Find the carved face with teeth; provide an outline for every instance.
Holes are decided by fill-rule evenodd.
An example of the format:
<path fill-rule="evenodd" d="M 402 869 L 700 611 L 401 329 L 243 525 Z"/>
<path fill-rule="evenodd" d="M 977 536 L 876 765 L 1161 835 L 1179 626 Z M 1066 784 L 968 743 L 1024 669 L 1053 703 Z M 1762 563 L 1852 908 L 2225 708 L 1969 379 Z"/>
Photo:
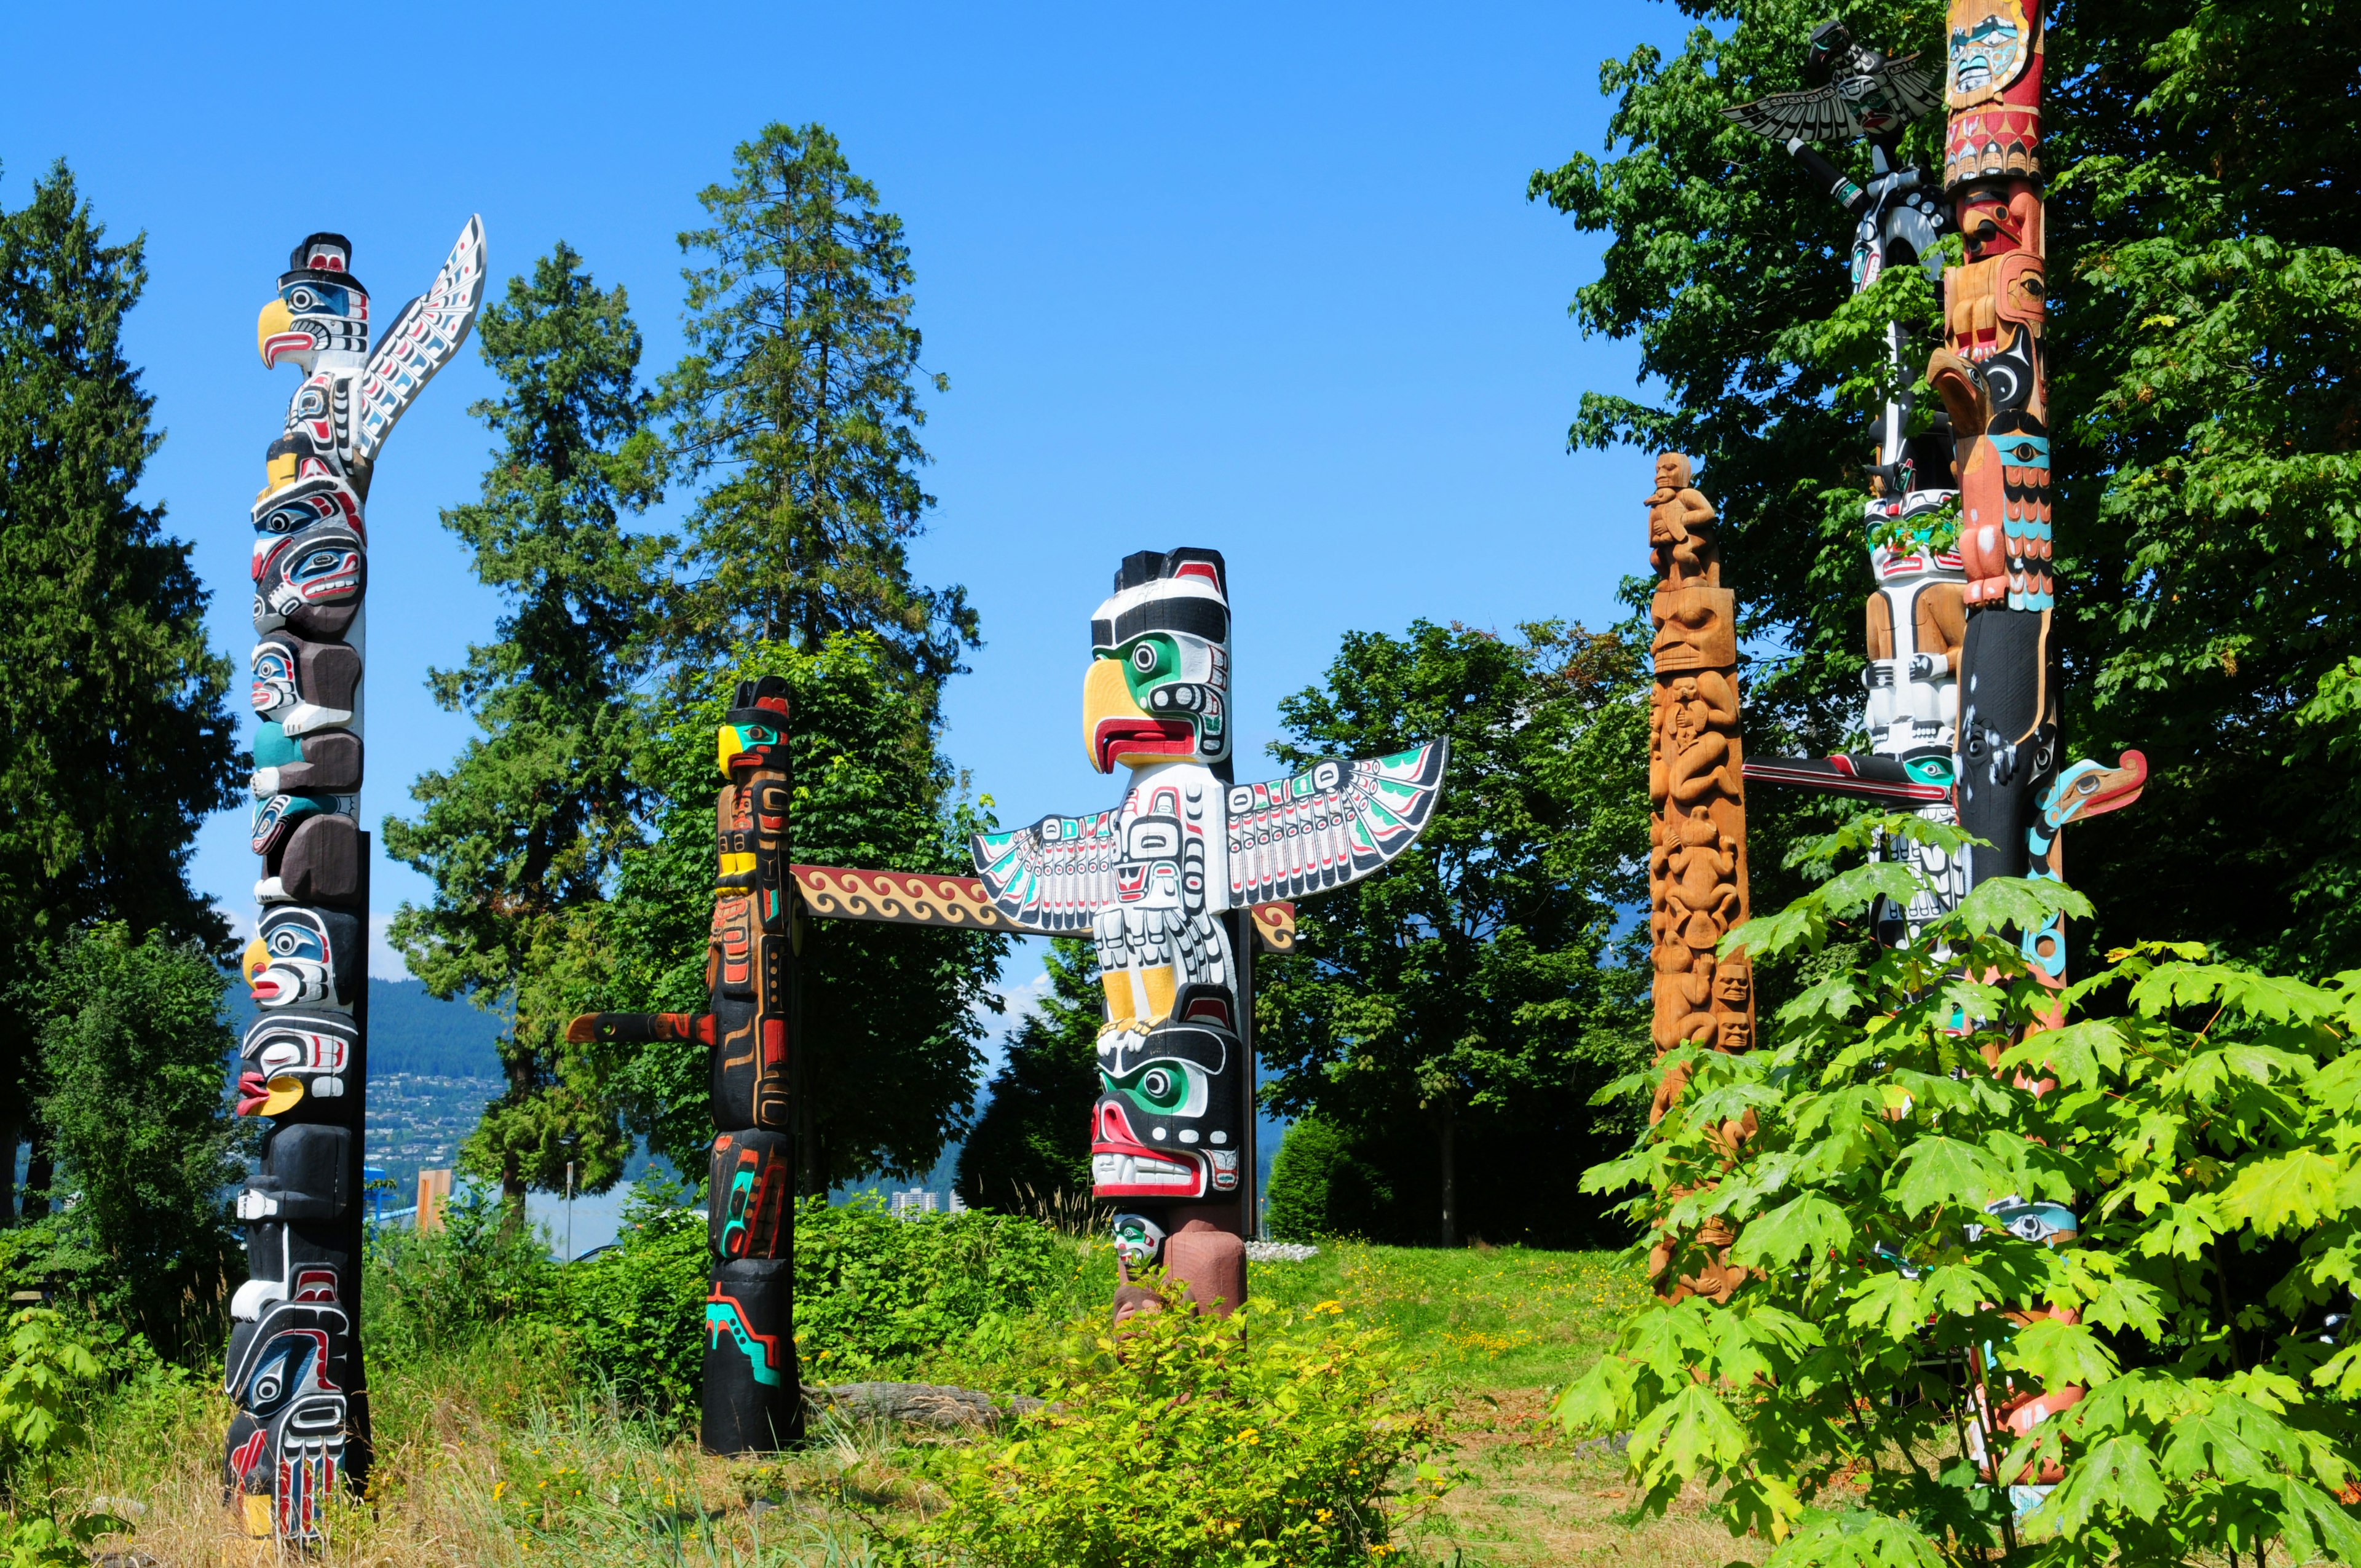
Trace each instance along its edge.
<path fill-rule="evenodd" d="M 1094 1192 L 1102 1198 L 1147 1197 L 1189 1200 L 1235 1192 L 1238 1179 L 1237 1135 L 1242 1074 L 1234 1036 L 1225 1028 L 1181 1020 L 1167 1024 L 1146 1034 L 1111 1033 L 1099 1038 L 1098 1068 L 1103 1090 L 1094 1112 L 1093 1156 Z"/>
<path fill-rule="evenodd" d="M 308 1100 L 342 1098 L 353 1051 L 352 1019 L 333 1013 L 290 1011 L 266 1014 L 248 1028 L 241 1044 L 237 1113 L 283 1115 Z"/>
<path fill-rule="evenodd" d="M 350 626 L 366 586 L 366 554 L 357 532 L 339 521 L 315 526 L 289 536 L 258 535 L 253 565 L 255 630 L 265 633 L 284 627 L 306 637 L 341 637 Z"/>
<path fill-rule="evenodd" d="M 1140 552 L 1126 558 L 1116 576 L 1116 592 L 1097 609 L 1093 620 L 1093 661 L 1084 689 L 1084 743 L 1093 767 L 1104 773 L 1174 762 L 1219 762 L 1229 756 L 1229 620 L 1223 558 L 1211 549 L 1178 549 L 1168 552 Z"/>

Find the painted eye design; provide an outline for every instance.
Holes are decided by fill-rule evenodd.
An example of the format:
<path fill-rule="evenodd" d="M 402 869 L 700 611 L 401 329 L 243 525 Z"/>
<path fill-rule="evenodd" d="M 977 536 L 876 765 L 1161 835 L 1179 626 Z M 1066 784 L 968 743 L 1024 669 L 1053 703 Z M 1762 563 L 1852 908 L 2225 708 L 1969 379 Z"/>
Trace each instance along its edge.
<path fill-rule="evenodd" d="M 1131 662 L 1134 667 L 1144 674 L 1151 674 L 1155 673 L 1159 663 L 1157 652 L 1152 644 L 1143 643 L 1135 648 L 1131 656 Z"/>
<path fill-rule="evenodd" d="M 270 934 L 267 945 L 274 957 L 309 959 L 316 961 L 324 957 L 324 945 L 316 933 L 297 926 L 283 925 Z"/>
<path fill-rule="evenodd" d="M 1146 1063 L 1124 1078 L 1108 1080 L 1108 1087 L 1126 1098 L 1143 1113 L 1165 1116 L 1201 1114 L 1209 1097 L 1206 1070 L 1192 1063 L 1169 1058 Z"/>
<path fill-rule="evenodd" d="M 299 285 L 290 290 L 286 302 L 291 309 L 298 312 L 312 309 L 319 302 L 317 296 L 309 289 Z"/>
<path fill-rule="evenodd" d="M 2029 442 L 2018 442 L 2006 450 L 2006 454 L 2021 465 L 2030 465 L 2046 455 L 2039 447 Z"/>

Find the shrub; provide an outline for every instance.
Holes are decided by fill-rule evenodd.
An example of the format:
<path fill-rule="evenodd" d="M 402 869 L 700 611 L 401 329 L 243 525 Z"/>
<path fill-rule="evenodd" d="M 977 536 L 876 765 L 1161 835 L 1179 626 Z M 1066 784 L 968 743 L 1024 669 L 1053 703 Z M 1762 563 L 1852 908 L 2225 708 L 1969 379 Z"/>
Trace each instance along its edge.
<path fill-rule="evenodd" d="M 704 1337 L 704 1307 L 710 1276 L 704 1211 L 679 1206 L 683 1190 L 676 1183 L 661 1179 L 639 1183 L 625 1206 L 619 1245 L 564 1269 L 560 1316 L 574 1359 L 586 1370 L 609 1381 L 629 1404 L 664 1409 L 695 1402 L 700 1386 Z"/>
<path fill-rule="evenodd" d="M 1400 1357 L 1386 1332 L 1354 1328 L 1333 1301 L 1301 1312 L 1251 1302 L 1230 1321 L 1169 1312 L 1129 1320 L 1120 1339 L 1075 1337 L 1049 1404 L 1023 1420 L 1011 1441 L 948 1453 L 939 1477 L 950 1507 L 912 1530 L 884 1541 L 888 1555 L 910 1564 L 1073 1568 L 1147 1568 L 1187 1564 L 1323 1565 L 1363 1563 L 1389 1539 L 1389 1482 L 1404 1459 L 1418 1458 L 1411 1492 L 1421 1504 L 1440 1497 L 1449 1479 L 1423 1458 L 1437 1429 L 1433 1411 L 1400 1388 Z"/>
<path fill-rule="evenodd" d="M 903 1365 L 931 1354 L 1006 1336 L 1008 1320 L 1021 1316 L 1071 1271 L 1069 1245 L 1046 1226 L 1027 1217 L 974 1212 L 897 1220 L 872 1197 L 833 1206 L 813 1199 L 798 1209 L 796 1228 L 796 1336 L 807 1377 L 816 1382 L 856 1377 Z"/>
<path fill-rule="evenodd" d="M 1632 1217 L 1666 1225 L 1675 1275 L 1735 1286 L 1721 1305 L 1704 1295 L 1648 1302 L 1557 1409 L 1575 1430 L 1625 1432 L 1643 1511 L 1660 1512 L 1692 1484 L 1710 1488 L 1730 1528 L 1772 1538 L 1771 1566 L 2004 1560 L 2061 1568 L 2235 1558 L 2361 1561 L 2354 1416 L 2361 1382 L 2350 1295 L 2361 1262 L 2361 970 L 2317 985 L 2213 963 L 2193 944 L 2142 944 L 2054 994 L 2031 972 L 2016 934 L 2091 907 L 2059 882 L 1994 879 L 1979 885 L 1915 946 L 1828 970 L 1780 1010 L 1774 1047 L 1738 1057 L 1683 1046 L 1625 1088 L 1642 1102 L 1670 1070 L 1693 1073 L 1681 1097 L 1626 1158 L 1589 1173 L 1598 1188 L 1641 1187 Z M 1764 965 L 1818 955 L 1880 895 L 1905 902 L 1921 889 L 1903 863 L 1857 866 L 1729 937 Z M 1823 864 L 1883 831 L 1962 850 L 1960 830 L 1893 816 L 1861 819 L 1817 848 Z M 1734 1281 L 1710 1256 L 1709 1220 L 1736 1229 Z"/>
<path fill-rule="evenodd" d="M 1034 1220 L 981 1213 L 896 1219 L 872 1198 L 834 1206 L 816 1198 L 801 1203 L 796 1216 L 796 1338 L 805 1379 L 817 1383 L 907 1370 L 920 1361 L 963 1351 L 979 1360 L 1009 1343 L 1011 1321 L 1023 1316 L 1073 1274 L 1068 1244 Z M 578 1364 L 610 1381 L 631 1402 L 660 1409 L 695 1401 L 699 1387 L 709 1266 L 704 1212 L 677 1206 L 678 1189 L 642 1189 L 627 1206 L 620 1246 L 565 1269 L 560 1318 Z"/>
<path fill-rule="evenodd" d="M 496 1191 L 470 1181 L 453 1194 L 438 1231 L 381 1230 L 371 1233 L 367 1244 L 363 1328 L 371 1354 L 400 1363 L 462 1343 L 494 1324 L 517 1324 L 544 1317 L 554 1302 L 558 1266 L 549 1258 L 547 1239 L 536 1225 L 508 1226 Z"/>
<path fill-rule="evenodd" d="M 1280 1241 L 1310 1241 L 1344 1234 L 1366 1234 L 1376 1212 L 1390 1203 L 1392 1193 L 1380 1174 L 1357 1157 L 1352 1135 L 1320 1117 L 1306 1115 L 1290 1124 L 1273 1161 L 1265 1218 L 1270 1236 Z"/>
<path fill-rule="evenodd" d="M 98 1356 L 69 1332 L 65 1319 L 54 1310 L 31 1307 L 9 1318 L 5 1367 L 0 1367 L 0 1462 L 5 1464 L 12 1509 L 0 1517 L 0 1552 L 12 1568 L 82 1568 L 90 1560 L 89 1544 L 102 1535 L 125 1529 L 123 1521 L 107 1514 L 60 1510 L 53 1470 L 56 1454 L 81 1438 L 80 1398 L 102 1376 Z"/>

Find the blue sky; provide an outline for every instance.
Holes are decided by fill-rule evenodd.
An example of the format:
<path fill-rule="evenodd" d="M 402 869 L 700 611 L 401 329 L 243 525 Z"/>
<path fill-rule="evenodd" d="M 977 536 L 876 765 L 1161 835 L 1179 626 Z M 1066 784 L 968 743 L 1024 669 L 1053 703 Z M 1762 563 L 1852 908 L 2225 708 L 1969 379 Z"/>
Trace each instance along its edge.
<path fill-rule="evenodd" d="M 1347 629 L 1399 630 L 1415 618 L 1506 628 L 1529 618 L 1612 619 L 1616 580 L 1641 565 L 1647 454 L 1567 454 L 1563 436 L 1582 389 L 1632 390 L 1634 346 L 1581 338 L 1565 306 L 1596 270 L 1599 240 L 1523 196 L 1530 171 L 1602 147 L 1601 58 L 1679 36 L 1672 7 L 1618 1 L 1577 6 L 1235 8 L 895 6 L 337 8 L 120 5 L 99 32 L 77 7 L 15 5 L 0 16 L 0 53 L 18 63 L 0 112 L 0 203 L 21 205 L 32 177 L 62 155 L 116 238 L 146 230 L 152 280 L 129 336 L 169 438 L 146 479 L 213 590 L 212 637 L 243 674 L 249 647 L 247 509 L 295 378 L 256 359 L 252 323 L 294 242 L 316 228 L 350 235 L 356 272 L 388 307 L 423 289 L 468 213 L 483 214 L 495 290 L 564 237 L 603 281 L 626 283 L 658 372 L 679 350 L 680 231 L 701 221 L 694 192 L 725 175 L 731 148 L 768 120 L 824 121 L 908 228 L 928 365 L 952 383 L 928 400 L 932 530 L 914 554 L 922 581 L 967 585 L 987 642 L 948 694 L 949 751 L 1011 822 L 1112 804 L 1119 788 L 1084 762 L 1076 718 L 1089 616 L 1125 552 L 1200 543 L 1225 551 L 1232 570 L 1242 757 L 1262 758 L 1281 696 L 1317 679 Z M 372 490 L 366 825 L 407 808 L 409 780 L 456 753 L 470 727 L 427 699 L 423 674 L 489 634 L 496 610 L 436 515 L 475 494 L 489 438 L 464 410 L 490 382 L 471 347 L 405 417 Z M 236 812 L 207 825 L 193 874 L 235 919 L 248 917 L 255 866 Z M 375 912 L 426 894 L 421 877 L 379 857 Z M 1022 950 L 1005 980 L 1021 992 L 1038 970 Z"/>

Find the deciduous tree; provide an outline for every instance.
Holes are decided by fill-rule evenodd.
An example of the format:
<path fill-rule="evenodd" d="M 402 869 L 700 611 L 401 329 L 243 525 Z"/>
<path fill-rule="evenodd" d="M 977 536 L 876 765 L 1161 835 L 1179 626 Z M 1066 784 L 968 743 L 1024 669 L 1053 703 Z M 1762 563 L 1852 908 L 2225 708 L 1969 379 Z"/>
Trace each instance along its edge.
<path fill-rule="evenodd" d="M 1522 627 L 1516 637 L 1418 621 L 1403 635 L 1348 633 L 1322 688 L 1306 689 L 1280 704 L 1287 739 L 1272 749 L 1291 768 L 1321 757 L 1378 756 L 1439 735 L 1453 744 L 1442 795 L 1419 842 L 1380 875 L 1302 905 L 1296 953 L 1258 960 L 1255 1025 L 1269 1105 L 1356 1134 L 1355 1147 L 1424 1212 L 1393 1216 L 1403 1235 L 1453 1244 L 1473 1231 L 1565 1236 L 1586 1218 L 1574 1182 L 1594 1133 L 1587 1098 L 1646 1049 L 1642 1004 L 1648 971 L 1627 950 L 1644 937 L 1627 912 L 1644 900 L 1646 713 L 1639 651 L 1626 630 L 1595 634 L 1553 623 Z M 1463 1203 L 1463 1170 L 1481 1179 L 1476 1202 Z"/>

